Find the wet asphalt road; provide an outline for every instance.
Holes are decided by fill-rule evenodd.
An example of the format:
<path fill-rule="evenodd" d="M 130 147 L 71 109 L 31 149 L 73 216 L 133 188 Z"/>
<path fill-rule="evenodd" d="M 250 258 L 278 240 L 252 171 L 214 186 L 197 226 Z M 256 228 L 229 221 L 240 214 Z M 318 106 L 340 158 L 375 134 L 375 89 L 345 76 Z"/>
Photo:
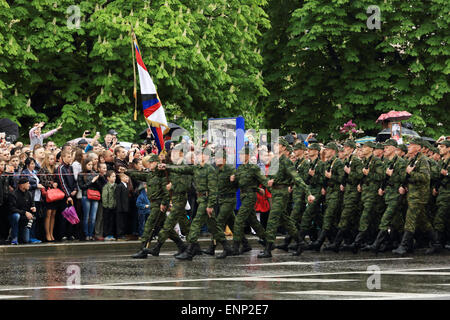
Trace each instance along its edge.
<path fill-rule="evenodd" d="M 34 299 L 45 300 L 82 299 L 139 299 L 188 300 L 263 299 L 276 300 L 291 299 L 450 299 L 450 252 L 428 257 L 421 251 L 403 258 L 388 253 L 376 255 L 369 253 L 352 254 L 348 253 L 319 253 L 307 251 L 299 257 L 294 257 L 284 251 L 274 250 L 271 259 L 257 259 L 260 246 L 254 246 L 252 251 L 241 256 L 219 260 L 207 255 L 196 256 L 192 262 L 176 260 L 172 255 L 176 252 L 163 250 L 158 258 L 150 256 L 145 260 L 136 260 L 129 257 L 133 252 L 125 250 L 110 253 L 54 254 L 27 254 L 3 255 L 0 259 L 0 299 Z"/>

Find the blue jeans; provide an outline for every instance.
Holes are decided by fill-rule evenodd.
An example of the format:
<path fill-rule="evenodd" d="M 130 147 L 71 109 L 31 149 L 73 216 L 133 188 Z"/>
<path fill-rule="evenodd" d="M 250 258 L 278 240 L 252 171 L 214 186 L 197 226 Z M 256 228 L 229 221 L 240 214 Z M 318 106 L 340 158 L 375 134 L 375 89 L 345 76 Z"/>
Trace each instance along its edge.
<path fill-rule="evenodd" d="M 20 232 L 23 243 L 29 243 L 30 239 L 30 229 L 28 229 L 25 225 L 21 226 L 20 225 L 19 220 L 20 222 L 20 214 L 18 213 L 14 213 L 9 215 L 9 219 L 11 227 L 11 240 L 14 241 L 18 242 L 19 229 L 20 227 Z"/>
<path fill-rule="evenodd" d="M 83 196 L 82 199 L 82 206 L 84 215 L 83 216 L 83 230 L 86 237 L 93 237 L 95 225 L 97 209 L 98 209 L 98 201 L 90 200 L 86 197 L 88 196 Z"/>
<path fill-rule="evenodd" d="M 143 214 L 139 213 L 138 216 L 138 235 L 141 237 L 143 235 L 145 223 L 148 218 L 150 214 L 149 213 L 145 214 L 145 213 Z"/>

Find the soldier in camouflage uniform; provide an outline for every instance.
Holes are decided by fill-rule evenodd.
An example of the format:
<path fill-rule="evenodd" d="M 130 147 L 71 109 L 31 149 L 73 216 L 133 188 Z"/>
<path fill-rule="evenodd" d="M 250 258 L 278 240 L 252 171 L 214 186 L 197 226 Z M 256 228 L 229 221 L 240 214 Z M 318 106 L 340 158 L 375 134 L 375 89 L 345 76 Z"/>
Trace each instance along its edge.
<path fill-rule="evenodd" d="M 144 167 L 149 171 L 140 171 L 128 170 L 127 173 L 130 177 L 140 181 L 145 181 L 147 186 L 147 195 L 151 204 L 151 213 L 144 226 L 143 241 L 141 250 L 133 256 L 133 258 L 142 259 L 146 258 L 149 252 L 149 246 L 153 236 L 154 236 L 157 228 L 164 223 L 166 216 L 166 210 L 169 204 L 169 193 L 166 188 L 167 184 L 167 179 L 163 173 L 156 169 L 160 159 L 155 155 L 144 157 L 143 162 Z M 174 231 L 170 233 L 170 238 L 177 243 L 178 246 L 182 247 L 182 242 L 177 233 Z"/>
<path fill-rule="evenodd" d="M 158 256 L 161 248 L 169 236 L 173 235 L 174 228 L 177 223 L 182 224 L 186 224 L 186 213 L 185 208 L 187 200 L 187 193 L 190 187 L 190 180 L 186 179 L 186 175 L 185 175 L 171 171 L 168 174 L 168 179 L 170 182 L 166 187 L 171 194 L 172 206 L 170 213 L 165 220 L 163 227 L 158 234 L 158 242 L 147 252 L 154 256 Z M 175 166 L 181 166 L 184 160 L 182 146 L 178 145 L 171 151 Z M 178 242 L 179 254 L 185 251 L 188 247 L 182 242 Z M 185 229 L 189 230 L 189 225 L 185 225 Z"/>
<path fill-rule="evenodd" d="M 358 189 L 361 193 L 361 199 L 363 206 L 363 210 L 359 222 L 358 233 L 353 243 L 349 248 L 355 253 L 357 253 L 367 235 L 370 225 L 376 221 L 376 203 L 378 194 L 378 190 L 385 176 L 384 167 L 381 159 L 373 156 L 373 151 L 376 147 L 375 143 L 368 141 L 363 144 L 362 154 L 365 159 L 363 170 L 362 168 L 363 177 L 358 186 Z"/>
<path fill-rule="evenodd" d="M 197 164 L 193 166 L 168 166 L 161 164 L 159 168 L 162 170 L 166 169 L 170 173 L 186 174 L 194 176 L 194 182 L 197 193 L 197 199 L 198 207 L 196 215 L 192 222 L 187 240 L 189 244 L 187 249 L 182 253 L 174 257 L 181 260 L 190 260 L 201 251 L 198 243 L 198 239 L 202 226 L 206 223 L 215 240 L 223 245 L 223 253 L 216 258 L 223 258 L 232 253 L 223 232 L 217 228 L 217 223 L 213 212 L 213 208 L 217 201 L 217 181 L 214 167 L 209 164 L 210 156 L 211 152 L 209 148 L 205 148 L 205 150 L 197 155 Z"/>
<path fill-rule="evenodd" d="M 338 148 L 336 144 L 332 142 L 325 145 L 327 162 L 326 161 L 325 181 L 324 181 L 322 194 L 325 194 L 325 204 L 326 208 L 324 214 L 322 228 L 318 238 L 309 248 L 313 250 L 319 251 L 327 237 L 332 242 L 331 233 L 338 223 L 338 212 L 340 205 L 341 192 L 340 187 L 344 179 L 344 164 L 337 156 L 338 152 Z"/>
<path fill-rule="evenodd" d="M 384 146 L 385 150 L 384 154 L 386 163 L 385 177 L 378 191 L 379 196 L 384 195 L 384 200 L 386 204 L 386 209 L 382 216 L 381 221 L 378 227 L 379 230 L 376 238 L 373 244 L 366 248 L 376 253 L 380 251 L 379 250 L 383 242 L 388 240 L 388 230 L 390 227 L 391 233 L 399 232 L 403 225 L 404 224 L 402 214 L 402 198 L 398 191 L 401 184 L 405 177 L 406 161 L 396 154 L 397 141 L 393 139 L 390 139 L 385 142 Z"/>
<path fill-rule="evenodd" d="M 299 231 L 299 244 L 296 249 L 297 250 L 301 251 L 302 247 L 306 246 L 304 239 L 306 235 L 311 235 L 311 231 L 313 227 L 321 225 L 321 205 L 323 198 L 321 191 L 324 183 L 325 162 L 321 161 L 319 156 L 321 149 L 320 145 L 316 143 L 309 145 L 308 154 L 310 165 L 308 172 L 308 176 L 305 182 L 309 185 L 311 193 L 315 198 L 315 200 L 307 206 L 302 218 Z"/>
<path fill-rule="evenodd" d="M 430 191 L 429 200 L 427 206 L 427 215 L 430 221 L 433 221 L 435 214 L 437 210 L 436 203 L 436 197 L 433 193 L 433 189 L 437 182 L 440 178 L 440 167 L 437 161 L 436 161 L 429 155 L 432 153 L 431 149 L 433 148 L 429 142 L 424 141 L 424 145 L 426 145 L 422 148 L 422 152 L 426 157 L 428 161 L 430 166 Z"/>
<path fill-rule="evenodd" d="M 272 206 L 269 214 L 269 218 L 266 231 L 266 238 L 267 242 L 266 247 L 263 253 L 258 255 L 257 258 L 267 258 L 272 256 L 271 253 L 276 236 L 276 233 L 280 222 L 286 227 L 290 235 L 294 237 L 299 234 L 294 222 L 286 214 L 286 199 L 288 196 L 289 191 L 288 189 L 291 184 L 294 184 L 305 191 L 309 203 L 313 202 L 315 198 L 311 193 L 308 186 L 300 177 L 290 161 L 286 156 L 286 151 L 289 146 L 288 142 L 281 137 L 278 142 L 274 144 L 274 153 L 278 155 L 279 165 L 277 172 L 273 175 L 271 175 L 271 180 L 269 180 L 268 185 L 271 189 L 272 199 Z"/>
<path fill-rule="evenodd" d="M 403 237 L 399 247 L 391 252 L 402 255 L 413 250 L 414 234 L 417 229 L 424 231 L 431 240 L 434 235 L 432 226 L 426 214 L 426 206 L 429 198 L 424 196 L 430 194 L 430 166 L 424 155 L 419 152 L 424 142 L 419 138 L 414 138 L 408 147 L 408 154 L 412 157 L 406 169 L 406 178 L 399 190 L 400 194 L 407 194 L 408 209 L 407 210 Z"/>
<path fill-rule="evenodd" d="M 293 220 L 298 230 L 300 228 L 300 224 L 306 205 L 306 195 L 303 189 L 302 189 L 294 185 L 292 192 L 293 204 L 293 208 L 290 217 Z M 293 149 L 297 159 L 294 164 L 298 174 L 305 181 L 308 177 L 308 173 L 310 165 L 308 159 L 306 159 L 305 152 L 307 149 L 304 143 L 295 143 Z M 283 244 L 275 247 L 282 250 L 287 251 L 289 250 L 289 244 L 293 239 L 296 243 L 298 239 L 297 237 L 292 237 L 288 235 L 285 239 Z M 297 248 L 297 245 L 294 246 Z"/>
<path fill-rule="evenodd" d="M 375 239 L 378 233 L 378 225 L 380 224 L 381 218 L 386 209 L 386 205 L 384 197 L 384 194 L 377 193 L 373 218 L 373 223 L 370 224 L 367 235 L 367 245 L 371 244 Z M 374 153 L 374 157 L 379 158 L 383 167 L 383 173 L 386 169 L 386 161 L 384 155 L 384 143 L 377 143 L 375 147 Z M 363 248 L 362 251 L 368 251 L 370 248 Z"/>
<path fill-rule="evenodd" d="M 236 174 L 236 170 L 233 165 L 226 164 L 227 153 L 225 148 L 217 151 L 215 159 L 217 168 L 216 173 L 218 192 L 218 199 L 216 217 L 218 229 L 224 231 L 227 224 L 232 232 L 234 232 L 235 215 L 234 210 L 236 207 L 236 193 L 238 185 L 236 180 L 232 182 L 230 181 L 230 177 Z M 247 239 L 243 235 L 242 239 L 243 247 L 240 253 L 248 252 L 252 249 L 249 244 Z M 214 255 L 216 244 L 213 238 L 209 248 L 203 252 L 210 255 Z"/>
<path fill-rule="evenodd" d="M 239 151 L 241 163 L 237 169 L 235 175 L 230 176 L 230 181 L 232 182 L 236 181 L 239 189 L 240 189 L 240 197 L 241 205 L 236 216 L 233 233 L 233 254 L 238 255 L 245 250 L 245 242 L 243 251 L 240 251 L 240 246 L 241 242 L 245 241 L 244 228 L 247 221 L 258 237 L 265 242 L 265 231 L 261 224 L 256 217 L 255 206 L 257 198 L 256 193 L 260 184 L 267 188 L 268 179 L 261 174 L 261 170 L 257 165 L 249 163 L 250 155 L 250 147 L 244 147 Z"/>
<path fill-rule="evenodd" d="M 450 166 L 450 140 L 443 140 L 438 146 L 442 159 L 439 165 L 440 171 L 440 176 L 433 188 L 433 194 L 436 198 L 437 211 L 433 223 L 435 233 L 433 237 L 433 242 L 432 247 L 426 253 L 431 254 L 429 253 L 439 252 L 443 247 L 445 243 L 445 232 L 450 226 L 450 179 L 448 174 Z"/>
<path fill-rule="evenodd" d="M 338 232 L 335 238 L 334 243 L 324 248 L 324 250 L 331 250 L 339 253 L 340 246 L 345 237 L 350 238 L 350 234 L 352 230 L 356 230 L 358 226 L 360 209 L 360 197 L 361 195 L 356 188 L 363 176 L 362 170 L 363 166 L 363 162 L 360 160 L 355 152 L 356 146 L 355 141 L 349 140 L 344 143 L 344 149 L 347 156 L 344 163 L 344 178 L 341 187 L 341 191 L 344 191 L 343 202 L 343 208 L 338 225 Z"/>

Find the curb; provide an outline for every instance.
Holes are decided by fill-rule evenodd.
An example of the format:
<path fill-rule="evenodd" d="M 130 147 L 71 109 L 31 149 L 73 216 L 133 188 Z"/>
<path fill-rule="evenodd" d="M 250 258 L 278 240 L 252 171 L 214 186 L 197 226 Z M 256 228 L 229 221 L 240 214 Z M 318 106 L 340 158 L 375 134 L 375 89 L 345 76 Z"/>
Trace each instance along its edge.
<path fill-rule="evenodd" d="M 0 245 L 0 254 L 5 255 L 32 254 L 71 254 L 80 253 L 103 252 L 109 252 L 125 250 L 131 251 L 136 251 L 140 248 L 141 242 L 139 241 L 103 241 L 83 242 L 77 240 L 61 243 L 49 243 L 33 244 L 11 245 Z M 161 251 L 169 251 L 178 250 L 175 244 L 172 240 L 168 239 L 163 246 Z M 210 237 L 201 237 L 198 241 L 202 248 L 205 249 L 209 246 L 211 239 Z M 255 247 L 257 246 L 262 247 L 258 242 L 258 237 L 252 236 L 246 236 L 250 244 Z M 228 242 L 232 242 L 232 237 L 227 237 Z M 278 236 L 277 239 L 283 239 L 283 236 Z M 156 239 L 151 242 L 155 243 Z M 219 249 L 221 250 L 220 244 Z"/>

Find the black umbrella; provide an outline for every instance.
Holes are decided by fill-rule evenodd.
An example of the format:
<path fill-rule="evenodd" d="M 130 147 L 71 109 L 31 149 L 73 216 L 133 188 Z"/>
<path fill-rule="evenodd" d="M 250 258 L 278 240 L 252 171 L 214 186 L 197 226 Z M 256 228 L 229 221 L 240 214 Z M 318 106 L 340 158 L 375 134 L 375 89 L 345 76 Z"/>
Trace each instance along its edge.
<path fill-rule="evenodd" d="M 306 139 L 308 136 L 308 134 L 305 134 L 297 133 L 297 137 L 303 141 L 306 141 Z M 315 137 L 311 137 L 313 138 L 310 138 L 308 142 L 311 143 L 316 143 L 318 142 L 316 138 Z"/>
<path fill-rule="evenodd" d="M 170 123 L 170 121 L 168 124 L 169 128 L 169 132 L 165 135 L 171 136 L 175 130 L 179 129 L 183 130 L 187 132 L 187 130 L 178 125 L 174 123 Z M 146 139 L 147 135 L 147 129 L 144 129 L 139 135 L 140 138 L 142 139 Z"/>
<path fill-rule="evenodd" d="M 390 128 L 386 128 L 377 134 L 376 141 L 379 142 L 383 142 L 389 139 L 391 135 L 391 130 Z M 419 137 L 420 139 L 420 135 L 416 132 L 410 129 L 403 127 L 401 129 L 401 134 L 404 135 L 415 137 Z"/>
<path fill-rule="evenodd" d="M 432 144 L 432 145 L 436 143 L 436 140 L 430 137 L 422 137 L 423 140 L 427 141 Z"/>
<path fill-rule="evenodd" d="M 5 139 L 10 142 L 13 143 L 16 141 L 19 136 L 19 131 L 18 126 L 16 123 L 9 119 L 5 118 L 1 119 L 0 120 L 0 132 L 5 132 Z"/>

